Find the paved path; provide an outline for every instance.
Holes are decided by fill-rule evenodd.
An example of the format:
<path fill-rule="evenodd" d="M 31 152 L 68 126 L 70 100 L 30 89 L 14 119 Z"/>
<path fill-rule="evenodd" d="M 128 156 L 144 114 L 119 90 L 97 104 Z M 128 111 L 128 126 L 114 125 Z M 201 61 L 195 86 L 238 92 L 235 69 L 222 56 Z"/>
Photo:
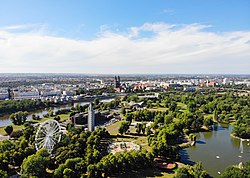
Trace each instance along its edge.
<path fill-rule="evenodd" d="M 0 141 L 9 139 L 9 136 L 4 136 L 0 134 Z"/>

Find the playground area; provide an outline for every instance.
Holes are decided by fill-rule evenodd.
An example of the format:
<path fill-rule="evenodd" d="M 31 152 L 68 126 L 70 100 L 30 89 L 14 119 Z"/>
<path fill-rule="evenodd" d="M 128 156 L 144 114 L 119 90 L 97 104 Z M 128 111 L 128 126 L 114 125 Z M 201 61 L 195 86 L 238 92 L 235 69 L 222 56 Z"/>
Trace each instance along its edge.
<path fill-rule="evenodd" d="M 110 153 L 114 154 L 118 152 L 122 152 L 126 150 L 126 151 L 130 151 L 134 150 L 136 151 L 140 150 L 140 146 L 132 142 L 116 142 L 111 144 L 110 144 L 108 148 L 108 152 L 112 152 Z"/>

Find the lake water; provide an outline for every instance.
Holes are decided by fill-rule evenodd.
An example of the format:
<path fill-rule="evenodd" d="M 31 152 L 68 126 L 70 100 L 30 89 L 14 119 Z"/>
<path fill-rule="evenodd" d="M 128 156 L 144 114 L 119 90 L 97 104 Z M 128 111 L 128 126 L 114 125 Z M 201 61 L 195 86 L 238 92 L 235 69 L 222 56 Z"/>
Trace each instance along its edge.
<path fill-rule="evenodd" d="M 201 161 L 205 169 L 211 176 L 215 177 L 219 177 L 218 172 L 224 172 L 225 168 L 230 165 L 237 165 L 241 162 L 250 161 L 250 141 L 243 141 L 242 144 L 243 149 L 243 153 L 241 153 L 240 146 L 240 139 L 234 138 L 230 136 L 232 130 L 232 126 L 227 124 L 221 124 L 214 128 L 214 131 L 210 132 L 202 132 L 197 134 L 197 142 L 195 146 L 185 149 L 180 151 L 181 158 L 184 163 L 191 164 L 195 162 Z"/>

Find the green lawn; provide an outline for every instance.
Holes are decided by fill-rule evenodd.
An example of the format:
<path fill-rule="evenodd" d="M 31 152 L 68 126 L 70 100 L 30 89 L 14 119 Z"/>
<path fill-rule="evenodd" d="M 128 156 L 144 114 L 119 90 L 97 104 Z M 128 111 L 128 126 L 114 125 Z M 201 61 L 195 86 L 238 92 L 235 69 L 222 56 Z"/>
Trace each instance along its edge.
<path fill-rule="evenodd" d="M 118 130 L 120 126 L 123 121 L 119 121 L 115 123 L 108 126 L 107 128 L 108 132 L 112 135 L 117 135 L 118 134 Z"/>
<path fill-rule="evenodd" d="M 130 142 L 132 141 L 136 143 L 137 144 L 141 145 L 142 149 L 151 150 L 151 147 L 148 146 L 148 141 L 146 136 L 142 135 L 137 135 L 136 132 L 136 128 L 134 126 L 130 126 L 130 133 L 128 134 L 124 134 L 122 137 L 118 132 L 118 130 L 122 122 L 125 122 L 123 121 L 119 121 L 113 124 L 108 126 L 107 129 L 112 136 L 113 136 L 112 140 L 116 142 L 124 141 L 126 142 Z"/>
<path fill-rule="evenodd" d="M 21 126 L 10 124 L 14 127 L 13 128 L 14 131 L 21 130 L 23 127 L 23 125 L 19 125 Z M 4 126 L 5 127 L 0 127 L 0 135 L 7 135 L 7 134 L 4 129 L 6 127 Z"/>
<path fill-rule="evenodd" d="M 168 110 L 168 108 L 162 107 L 155 107 L 153 108 L 148 108 L 149 111 L 164 111 Z"/>
<path fill-rule="evenodd" d="M 69 118 L 69 114 L 63 114 L 59 115 L 61 119 L 60 121 L 64 121 L 68 119 Z M 21 130 L 24 126 L 23 125 L 19 125 L 21 126 L 11 124 L 13 127 L 13 131 Z M 53 117 L 45 118 L 43 118 L 37 121 L 36 122 L 40 123 L 45 121 L 49 119 L 54 119 L 54 115 Z M 4 127 L 0 127 L 0 134 L 2 135 L 6 135 L 6 132 L 4 131 L 5 125 Z M 33 119 L 32 121 L 34 121 Z"/>
<path fill-rule="evenodd" d="M 61 114 L 59 115 L 61 119 L 60 118 L 60 122 L 64 121 L 70 118 L 69 117 L 70 114 Z M 46 118 L 45 117 L 37 121 L 40 123 L 45 121 L 49 119 L 52 119 L 53 120 L 55 116 L 50 117 Z"/>
<path fill-rule="evenodd" d="M 117 176 L 115 177 L 122 178 L 126 178 L 130 177 L 137 178 L 147 178 L 151 177 L 158 178 L 173 178 L 175 174 L 175 172 L 168 173 L 166 172 L 161 172 L 159 169 L 155 168 L 147 168 L 149 169 L 145 169 L 138 171 L 136 171 L 126 172 L 126 174 Z"/>

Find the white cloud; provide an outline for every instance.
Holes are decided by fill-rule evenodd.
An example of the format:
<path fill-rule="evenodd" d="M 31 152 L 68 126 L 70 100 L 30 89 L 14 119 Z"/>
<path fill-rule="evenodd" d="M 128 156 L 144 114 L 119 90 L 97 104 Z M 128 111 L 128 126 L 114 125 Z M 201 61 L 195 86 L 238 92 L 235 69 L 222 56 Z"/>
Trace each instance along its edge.
<path fill-rule="evenodd" d="M 250 69 L 250 32 L 233 32 L 219 33 L 204 31 L 208 26 L 197 24 L 180 25 L 161 23 L 146 23 L 138 27 L 130 27 L 127 32 L 112 32 L 106 27 L 101 27 L 101 31 L 96 39 L 90 40 L 77 40 L 49 35 L 43 26 L 34 30 L 33 25 L 30 31 L 21 32 L 12 31 L 12 29 L 18 29 L 22 27 L 14 26 L 0 28 L 0 72 L 68 72 L 91 73 L 249 73 Z M 145 32 L 153 33 L 149 36 L 145 35 L 141 36 Z"/>
<path fill-rule="evenodd" d="M 175 10 L 173 9 L 164 9 L 163 12 L 164 14 L 173 15 L 175 14 Z"/>

